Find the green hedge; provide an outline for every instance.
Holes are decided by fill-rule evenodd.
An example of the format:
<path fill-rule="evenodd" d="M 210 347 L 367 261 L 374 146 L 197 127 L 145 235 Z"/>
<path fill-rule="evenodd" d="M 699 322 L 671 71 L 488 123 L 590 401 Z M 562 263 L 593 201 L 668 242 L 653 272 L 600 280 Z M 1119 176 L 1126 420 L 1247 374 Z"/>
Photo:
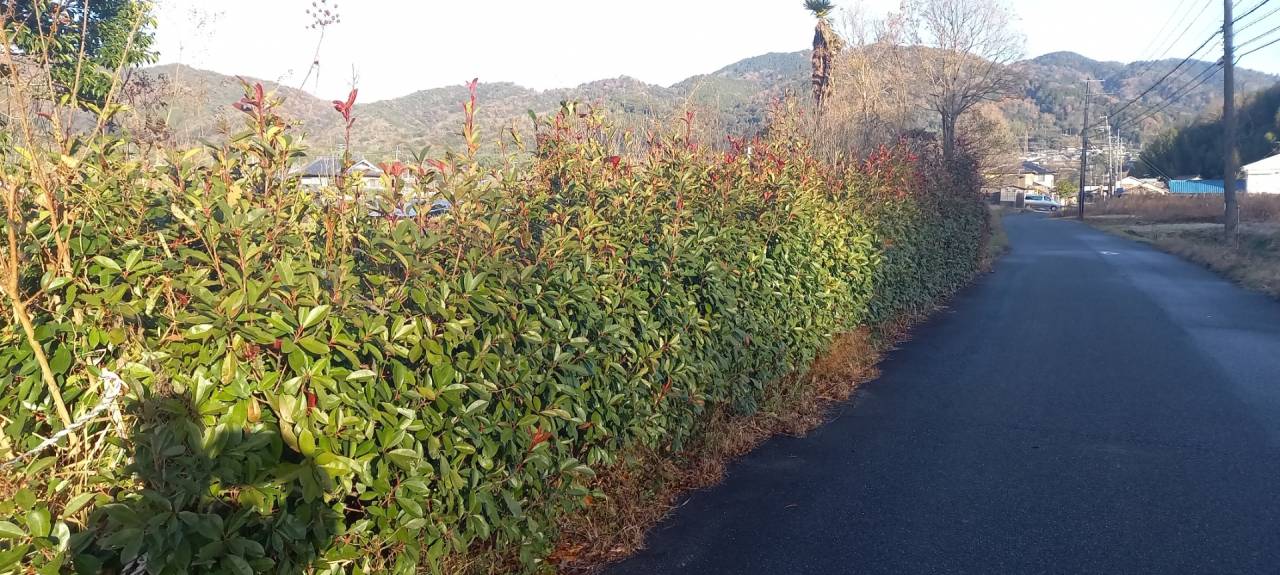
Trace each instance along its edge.
<path fill-rule="evenodd" d="M 94 572 L 144 560 L 151 573 L 234 572 L 409 572 L 482 545 L 517 551 L 530 570 L 552 549 L 556 517 L 583 504 L 594 473 L 632 445 L 679 449 L 718 404 L 750 413 L 771 381 L 806 367 L 840 331 L 921 311 L 968 281 L 978 266 L 987 225 L 972 164 L 945 166 L 932 143 L 906 143 L 857 165 L 829 168 L 815 160 L 786 114 L 776 117 L 767 138 L 713 152 L 677 135 L 655 139 L 641 156 L 622 158 L 607 143 L 621 140 L 596 117 L 572 108 L 540 123 L 536 150 L 502 167 L 481 167 L 463 155 L 407 166 L 385 181 L 389 189 L 307 192 L 285 174 L 300 150 L 283 121 L 249 99 L 247 130 L 224 146 L 156 157 L 108 138 L 84 143 L 75 158 L 23 156 L 10 148 L 3 178 L 29 192 L 22 223 L 9 222 L 24 261 L 20 279 L 40 345 L 73 416 L 88 412 L 99 400 L 99 367 L 119 372 L 130 386 L 118 424 L 105 417 L 79 434 L 78 449 L 45 453 L 7 472 L 8 492 L 0 508 L 0 560 L 7 572 L 19 566 Z M 0 329 L 0 456 L 24 451 L 61 427 L 29 342 L 7 303 Z M 32 163 L 70 175 L 71 185 L 57 191 L 59 229 L 52 229 Z M 379 217 L 413 197 L 447 197 L 455 208 L 444 216 Z M 67 261 L 59 261 L 57 237 L 66 238 Z"/>

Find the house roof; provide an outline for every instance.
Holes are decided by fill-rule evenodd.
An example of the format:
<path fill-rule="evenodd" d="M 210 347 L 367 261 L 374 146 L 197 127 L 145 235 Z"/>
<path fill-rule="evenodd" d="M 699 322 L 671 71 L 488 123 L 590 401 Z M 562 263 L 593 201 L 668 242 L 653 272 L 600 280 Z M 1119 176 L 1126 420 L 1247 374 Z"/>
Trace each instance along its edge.
<path fill-rule="evenodd" d="M 1054 175 L 1056 172 L 1038 163 L 1029 161 L 1024 161 L 1021 168 L 1023 175 L 1028 173 L 1036 175 Z"/>
<path fill-rule="evenodd" d="M 341 170 L 342 161 L 340 157 L 330 156 L 324 156 L 315 159 L 298 170 L 297 174 L 303 177 L 336 177 Z M 346 174 L 360 173 L 366 176 L 379 177 L 384 173 L 381 169 L 364 159 L 358 159 L 348 169 Z"/>
<path fill-rule="evenodd" d="M 1242 167 L 1242 171 L 1247 173 L 1252 172 L 1275 172 L 1280 171 L 1280 154 L 1268 157 Z"/>
<path fill-rule="evenodd" d="M 1225 184 L 1223 180 L 1171 180 L 1169 183 L 1170 192 L 1176 194 L 1220 194 L 1224 193 Z M 1237 181 L 1237 190 L 1245 190 L 1246 188 L 1244 179 Z"/>

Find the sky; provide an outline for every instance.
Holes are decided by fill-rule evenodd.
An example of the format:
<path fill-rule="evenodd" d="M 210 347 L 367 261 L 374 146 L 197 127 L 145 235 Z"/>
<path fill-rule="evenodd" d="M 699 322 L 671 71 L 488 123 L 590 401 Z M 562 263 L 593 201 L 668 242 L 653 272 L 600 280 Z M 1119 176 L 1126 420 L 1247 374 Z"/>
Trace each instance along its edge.
<path fill-rule="evenodd" d="M 314 0 L 158 0 L 156 37 L 161 63 L 181 63 L 226 74 L 239 74 L 300 87 L 319 44 L 319 74 L 307 80 L 305 89 L 328 100 L 345 95 L 355 78 L 363 102 L 393 98 L 419 90 L 459 84 L 478 76 L 482 82 L 507 81 L 538 89 L 575 86 L 590 81 L 627 75 L 650 83 L 669 85 L 693 75 L 711 72 L 741 59 L 769 52 L 804 50 L 811 44 L 814 21 L 799 0 L 491 0 L 463 0 L 328 0 L 342 20 L 326 28 L 322 43 L 306 12 Z M 1095 59 L 1129 61 L 1159 57 L 1185 57 L 1220 25 L 1223 5 L 1215 0 L 1006 0 L 1018 16 L 1017 24 L 1026 39 L 1026 57 L 1071 50 Z M 1280 14 L 1265 6 L 1251 18 L 1260 21 L 1239 33 L 1241 43 L 1280 26 Z M 1279 44 L 1250 55 L 1241 66 L 1280 74 Z M 861 0 L 867 12 L 877 14 L 896 8 L 899 0 Z M 1263 0 L 1240 0 L 1237 16 Z M 855 6 L 857 0 L 837 0 L 843 10 Z"/>

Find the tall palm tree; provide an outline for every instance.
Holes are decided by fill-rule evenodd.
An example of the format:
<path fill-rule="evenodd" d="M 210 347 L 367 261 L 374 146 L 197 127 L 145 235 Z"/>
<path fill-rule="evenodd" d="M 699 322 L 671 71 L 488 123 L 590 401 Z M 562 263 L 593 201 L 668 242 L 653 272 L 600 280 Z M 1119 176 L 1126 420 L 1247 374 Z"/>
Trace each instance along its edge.
<path fill-rule="evenodd" d="M 812 71 L 811 79 L 815 104 L 820 113 L 831 92 L 832 65 L 835 57 L 842 48 L 842 41 L 832 28 L 829 16 L 835 7 L 831 0 L 805 0 L 805 8 L 814 14 L 817 19 L 811 59 Z"/>

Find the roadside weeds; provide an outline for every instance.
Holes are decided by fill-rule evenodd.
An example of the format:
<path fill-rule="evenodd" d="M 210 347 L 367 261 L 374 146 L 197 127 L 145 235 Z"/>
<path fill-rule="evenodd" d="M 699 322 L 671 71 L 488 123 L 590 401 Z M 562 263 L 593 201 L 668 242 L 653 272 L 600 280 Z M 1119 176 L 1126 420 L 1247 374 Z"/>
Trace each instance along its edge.
<path fill-rule="evenodd" d="M 1009 240 L 1003 224 L 1003 218 L 1010 214 L 1022 212 L 1020 210 L 1006 206 L 988 205 L 988 211 L 990 233 L 983 260 L 980 266 L 980 271 L 984 273 L 989 272 L 997 260 L 1008 252 L 1010 248 Z"/>

